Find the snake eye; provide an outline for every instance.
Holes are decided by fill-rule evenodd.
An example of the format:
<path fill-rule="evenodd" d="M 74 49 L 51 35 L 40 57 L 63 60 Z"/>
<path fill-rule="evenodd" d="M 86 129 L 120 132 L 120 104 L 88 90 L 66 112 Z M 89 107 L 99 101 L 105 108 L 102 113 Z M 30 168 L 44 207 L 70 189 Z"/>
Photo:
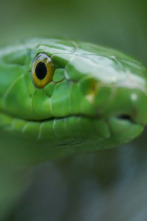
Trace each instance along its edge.
<path fill-rule="evenodd" d="M 37 55 L 33 63 L 32 71 L 32 75 L 33 81 L 36 87 L 41 88 L 45 87 L 48 83 L 52 81 L 52 79 L 54 71 L 54 66 L 52 61 L 50 57 L 43 53 L 41 53 Z"/>

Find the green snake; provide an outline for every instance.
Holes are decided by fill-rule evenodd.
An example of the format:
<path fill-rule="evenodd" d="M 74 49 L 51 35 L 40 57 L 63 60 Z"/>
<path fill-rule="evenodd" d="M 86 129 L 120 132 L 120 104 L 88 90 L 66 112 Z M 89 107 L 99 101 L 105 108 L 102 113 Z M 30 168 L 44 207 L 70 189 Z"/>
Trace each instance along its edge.
<path fill-rule="evenodd" d="M 19 140 L 19 145 L 14 143 L 14 149 L 10 144 L 5 147 L 2 142 L 0 145 L 0 161 L 3 165 L 7 160 L 9 165 L 26 165 L 47 160 L 51 158 L 75 153 L 89 152 L 111 148 L 130 141 L 139 135 L 143 130 L 147 122 L 147 70 L 141 63 L 130 57 L 113 49 L 103 47 L 89 43 L 85 43 L 59 39 L 34 39 L 19 45 L 11 46 L 0 50 L 0 122 L 1 140 L 7 141 L 14 137 Z M 7 207 L 11 207 L 13 199 L 17 198 L 15 191 L 10 188 L 8 184 L 11 186 L 11 176 L 1 169 L 1 175 L 6 181 L 1 185 L 0 204 L 3 211 L 0 211 L 0 215 L 6 214 Z M 23 146 L 24 140 L 29 145 Z M 34 144 L 35 148 L 30 145 L 30 143 Z M 3 194 L 3 188 L 7 191 Z M 7 198 L 4 196 L 7 192 Z M 5 170 L 9 171 L 9 167 Z"/>
<path fill-rule="evenodd" d="M 49 148 L 53 146 L 57 155 L 59 149 L 65 151 L 63 147 L 68 146 L 67 150 L 73 152 L 82 151 L 93 151 L 116 146 L 130 141 L 141 133 L 147 121 L 147 75 L 146 70 L 143 65 L 134 59 L 115 50 L 88 43 L 84 43 L 55 39 L 37 39 L 28 41 L 24 44 L 6 48 L 0 51 L 0 129 L 34 140 L 48 142 Z"/>

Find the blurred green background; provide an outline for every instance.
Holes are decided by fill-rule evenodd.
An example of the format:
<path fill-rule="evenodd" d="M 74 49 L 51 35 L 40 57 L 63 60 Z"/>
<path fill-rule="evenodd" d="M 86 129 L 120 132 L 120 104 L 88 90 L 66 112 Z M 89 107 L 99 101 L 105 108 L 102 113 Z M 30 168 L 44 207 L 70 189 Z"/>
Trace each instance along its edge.
<path fill-rule="evenodd" d="M 29 189 L 20 200 L 15 209 L 10 216 L 10 221 L 43 221 L 50 220 L 57 221 L 61 220 L 66 221 L 104 221 L 109 220 L 118 221 L 144 221 L 147 217 L 146 207 L 147 203 L 147 165 L 146 161 L 147 157 L 146 144 L 146 131 L 142 136 L 130 144 L 116 149 L 94 154 L 82 155 L 75 157 L 70 157 L 54 161 L 48 164 L 39 166 L 34 169 L 35 176 L 32 184 Z M 4 46 L 13 44 L 17 42 L 22 42 L 29 38 L 44 37 L 59 37 L 81 41 L 87 41 L 115 48 L 127 53 L 143 62 L 147 66 L 147 0 L 54 0 L 0 0 L 0 46 Z M 11 141 L 7 141 L 7 145 L 11 145 Z"/>
<path fill-rule="evenodd" d="M 54 36 L 68 38 L 83 41 L 89 41 L 120 49 L 136 57 L 146 63 L 147 61 L 147 55 L 146 51 L 147 45 L 147 0 L 89 0 L 20 0 L 0 0 L 0 41 L 1 45 L 34 37 L 43 37 Z"/>

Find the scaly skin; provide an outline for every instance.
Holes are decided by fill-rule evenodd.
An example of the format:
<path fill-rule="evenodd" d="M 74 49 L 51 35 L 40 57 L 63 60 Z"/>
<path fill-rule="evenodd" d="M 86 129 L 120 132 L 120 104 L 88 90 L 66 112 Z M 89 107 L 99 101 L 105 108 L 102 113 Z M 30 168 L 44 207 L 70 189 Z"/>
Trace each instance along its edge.
<path fill-rule="evenodd" d="M 37 39 L 31 40 L 22 45 L 5 48 L 0 51 L 0 127 L 1 133 L 0 146 L 1 178 L 4 182 L 0 184 L 0 216 L 4 217 L 8 210 L 16 200 L 23 188 L 22 178 L 18 174 L 17 178 L 10 175 L 10 166 L 26 166 L 37 163 L 68 154 L 91 151 L 101 150 L 107 148 L 111 148 L 130 141 L 142 132 L 147 121 L 147 71 L 139 62 L 117 51 L 87 43 L 79 43 L 70 41 L 54 39 Z M 44 53 L 51 57 L 55 67 L 55 70 L 52 81 L 42 89 L 36 88 L 32 80 L 32 76 L 31 72 L 34 59 L 40 53 Z M 5 170 L 3 166 L 5 163 Z"/>
<path fill-rule="evenodd" d="M 79 151 L 92 151 L 106 148 L 110 148 L 129 141 L 133 139 L 141 133 L 147 121 L 147 76 L 146 69 L 137 61 L 117 51 L 87 43 L 78 43 L 70 41 L 54 39 L 29 40 L 25 45 L 20 45 L 15 47 L 11 47 L 1 50 L 0 55 L 0 128 L 16 134 L 18 136 L 25 136 L 38 141 L 48 141 L 49 147 L 54 146 L 57 156 L 59 147 L 66 146 L 74 152 Z M 31 73 L 32 65 L 33 61 L 38 53 L 44 53 L 50 56 L 55 66 L 55 71 L 53 77 L 53 81 L 42 89 L 36 88 L 33 83 Z"/>

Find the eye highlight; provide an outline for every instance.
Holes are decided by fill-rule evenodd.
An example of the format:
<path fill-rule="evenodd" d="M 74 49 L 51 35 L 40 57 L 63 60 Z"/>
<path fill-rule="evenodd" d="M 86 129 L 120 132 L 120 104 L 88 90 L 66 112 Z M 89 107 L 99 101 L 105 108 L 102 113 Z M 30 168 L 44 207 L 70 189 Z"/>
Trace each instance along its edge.
<path fill-rule="evenodd" d="M 32 70 L 32 75 L 33 81 L 36 87 L 41 88 L 45 87 L 48 83 L 52 81 L 53 76 L 54 72 L 54 65 L 50 57 L 43 53 L 41 53 L 37 55 L 33 63 Z"/>

